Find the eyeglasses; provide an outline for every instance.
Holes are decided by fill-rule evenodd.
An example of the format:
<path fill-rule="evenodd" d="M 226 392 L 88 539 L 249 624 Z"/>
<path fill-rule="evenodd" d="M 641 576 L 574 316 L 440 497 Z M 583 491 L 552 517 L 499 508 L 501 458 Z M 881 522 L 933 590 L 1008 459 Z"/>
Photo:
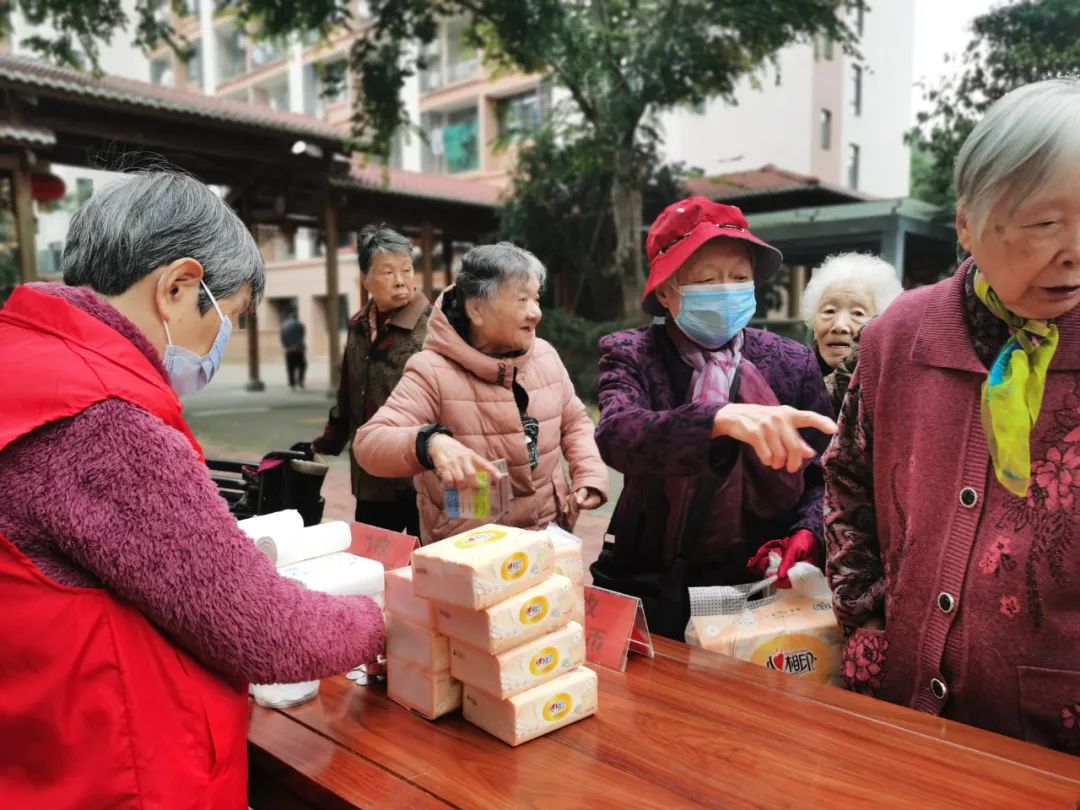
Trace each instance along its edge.
<path fill-rule="evenodd" d="M 677 244 L 692 235 L 693 230 L 678 237 L 674 240 L 663 247 L 656 253 L 656 257 L 661 256 Z M 723 224 L 713 223 L 717 228 L 734 230 L 740 232 L 746 232 L 745 228 L 732 224 Z"/>

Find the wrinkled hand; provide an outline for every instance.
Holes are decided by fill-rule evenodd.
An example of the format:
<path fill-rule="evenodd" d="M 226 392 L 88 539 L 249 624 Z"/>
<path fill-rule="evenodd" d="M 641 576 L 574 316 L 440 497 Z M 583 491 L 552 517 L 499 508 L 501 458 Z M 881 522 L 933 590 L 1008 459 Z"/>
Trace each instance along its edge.
<path fill-rule="evenodd" d="M 590 510 L 598 508 L 603 503 L 603 497 L 600 492 L 588 487 L 583 487 L 574 491 L 568 500 L 567 507 L 567 520 L 571 527 L 576 523 L 581 510 Z"/>
<path fill-rule="evenodd" d="M 756 570 L 763 578 L 768 571 L 770 551 L 780 555 L 781 561 L 776 573 L 777 579 L 776 586 L 782 588 L 790 588 L 791 584 L 788 575 L 791 567 L 798 562 L 813 562 L 817 541 L 813 533 L 805 529 L 800 529 L 787 538 L 770 541 L 761 546 L 757 553 L 748 561 L 746 567 L 751 570 Z"/>
<path fill-rule="evenodd" d="M 798 429 L 811 428 L 831 436 L 837 432 L 837 426 L 833 420 L 815 412 L 798 410 L 788 406 L 774 406 L 735 403 L 725 405 L 715 415 L 712 438 L 726 436 L 751 446 L 763 464 L 773 469 L 786 469 L 791 473 L 797 472 L 805 462 L 813 458 L 817 453 L 799 436 Z"/>
<path fill-rule="evenodd" d="M 489 473 L 493 481 L 501 478 L 501 473 L 495 465 L 455 439 L 445 434 L 437 434 L 429 441 L 428 454 L 437 473 L 445 486 L 462 490 L 476 490 L 479 485 L 477 477 L 478 471 L 483 470 Z"/>

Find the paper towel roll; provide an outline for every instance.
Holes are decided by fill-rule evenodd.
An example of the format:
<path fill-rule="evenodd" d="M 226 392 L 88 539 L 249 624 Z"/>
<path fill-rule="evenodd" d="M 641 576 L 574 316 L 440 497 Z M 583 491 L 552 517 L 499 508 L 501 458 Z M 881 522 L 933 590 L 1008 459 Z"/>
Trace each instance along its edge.
<path fill-rule="evenodd" d="M 253 517 L 238 522 L 239 528 L 255 541 L 267 537 L 275 539 L 286 535 L 304 528 L 303 518 L 297 510 L 284 510 L 277 512 Z"/>
<path fill-rule="evenodd" d="M 285 708 L 297 705 L 312 699 L 319 693 L 320 680 L 305 682 L 285 684 L 253 685 L 251 689 L 252 696 L 258 705 L 270 708 Z"/>
<path fill-rule="evenodd" d="M 280 569 L 280 575 L 294 579 L 310 589 L 334 595 L 361 595 L 370 597 L 382 607 L 385 577 L 384 566 L 379 562 L 344 552 L 339 552 L 303 561 Z"/>
<path fill-rule="evenodd" d="M 350 547 L 352 540 L 351 531 L 347 522 L 335 521 L 293 531 L 270 537 L 275 548 L 274 562 L 280 569 L 306 560 L 345 551 Z"/>
<path fill-rule="evenodd" d="M 277 547 L 274 541 L 271 537 L 261 537 L 255 540 L 256 549 L 267 556 L 272 564 L 277 565 Z"/>

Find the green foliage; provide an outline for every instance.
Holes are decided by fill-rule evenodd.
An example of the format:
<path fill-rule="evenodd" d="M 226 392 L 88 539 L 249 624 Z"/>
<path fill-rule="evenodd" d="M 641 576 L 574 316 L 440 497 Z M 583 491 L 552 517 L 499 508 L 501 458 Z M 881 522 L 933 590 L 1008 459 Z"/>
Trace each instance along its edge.
<path fill-rule="evenodd" d="M 563 142 L 551 128 L 540 131 L 519 153 L 509 199 L 499 210 L 500 223 L 499 238 L 513 241 L 534 251 L 554 275 L 570 275 L 573 280 L 573 312 L 601 321 L 617 317 L 619 300 L 611 295 L 609 286 L 599 271 L 615 249 L 615 228 L 611 203 L 613 172 L 610 150 L 594 137 L 582 136 Z M 649 174 L 644 193 L 644 217 L 650 221 L 664 207 L 684 195 L 684 179 L 695 173 L 678 164 L 661 164 L 654 152 L 649 159 Z"/>
<path fill-rule="evenodd" d="M 587 0 L 369 0 L 372 28 L 352 45 L 349 62 L 360 92 L 352 121 L 357 147 L 381 158 L 390 155 L 397 130 L 410 124 L 402 95 L 406 79 L 429 66 L 427 46 L 436 39 L 442 19 L 466 16 L 468 42 L 483 49 L 485 61 L 497 68 L 539 75 L 568 91 L 575 114 L 564 118 L 561 135 L 568 140 L 585 138 L 612 167 L 610 190 L 614 245 L 596 259 L 604 299 L 616 301 L 619 312 L 632 311 L 643 279 L 640 247 L 644 190 L 656 170 L 654 153 L 663 136 L 654 122 L 663 110 L 719 98 L 732 102 L 739 79 L 754 75 L 785 46 L 820 34 L 853 51 L 854 35 L 841 19 L 843 10 L 864 5 L 866 0 Z M 7 16 L 15 3 L 34 22 L 49 23 L 60 33 L 52 39 L 38 38 L 30 46 L 62 62 L 79 63 L 81 52 L 95 69 L 98 64 L 98 44 L 130 25 L 120 0 L 6 0 Z M 333 28 L 353 23 L 349 0 L 223 0 L 218 7 L 235 13 L 261 37 L 274 38 L 290 33 L 328 35 Z M 157 13 L 161 1 L 135 0 L 135 45 L 146 49 L 167 41 L 178 53 L 191 54 L 188 44 L 177 40 L 168 16 Z"/>
<path fill-rule="evenodd" d="M 957 72 L 926 92 L 925 97 L 932 105 L 931 111 L 919 113 L 917 126 L 908 136 L 916 151 L 913 157 L 913 195 L 937 204 L 952 204 L 955 200 L 952 178 L 953 165 L 960 148 L 975 125 L 992 103 L 1010 91 L 1027 83 L 1075 72 L 1080 64 L 1080 4 L 1074 0 L 1027 0 L 1013 5 L 1004 5 L 976 18 L 972 24 L 973 36 L 960 58 Z"/>

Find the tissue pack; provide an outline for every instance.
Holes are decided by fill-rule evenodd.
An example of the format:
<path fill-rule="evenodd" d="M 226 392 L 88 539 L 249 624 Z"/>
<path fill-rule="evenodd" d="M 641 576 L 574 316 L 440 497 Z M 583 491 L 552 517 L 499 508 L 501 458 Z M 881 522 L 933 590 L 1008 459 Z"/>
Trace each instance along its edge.
<path fill-rule="evenodd" d="M 432 631 L 435 624 L 435 607 L 429 600 L 416 596 L 413 587 L 412 567 L 408 566 L 386 572 L 385 579 L 385 599 L 387 612 L 416 626 Z"/>
<path fill-rule="evenodd" d="M 529 588 L 552 574 L 554 569 L 554 552 L 552 543 L 547 533 L 533 532 L 490 524 L 426 546 L 413 552 L 412 559 L 413 590 L 416 596 L 473 610 L 485 608 Z"/>
<path fill-rule="evenodd" d="M 566 577 L 552 575 L 537 585 L 482 610 L 475 610 L 444 604 L 437 605 L 436 631 L 457 641 L 466 643 L 492 654 L 500 653 L 554 631 L 570 621 L 576 605 L 576 589 Z"/>
<path fill-rule="evenodd" d="M 436 719 L 462 706 L 462 684 L 447 672 L 433 674 L 424 671 L 406 661 L 387 656 L 387 694 L 393 701 L 429 719 Z"/>
<path fill-rule="evenodd" d="M 450 668 L 449 645 L 447 637 L 408 623 L 391 613 L 387 635 L 387 658 L 392 658 L 409 663 L 429 673 L 445 672 Z"/>
<path fill-rule="evenodd" d="M 463 712 L 465 719 L 513 747 L 575 722 L 596 713 L 598 679 L 596 673 L 586 667 L 579 667 L 553 680 L 503 700 L 470 686 L 464 687 Z"/>
<path fill-rule="evenodd" d="M 582 624 L 572 622 L 557 630 L 495 656 L 473 646 L 457 641 L 450 642 L 450 672 L 454 677 L 475 689 L 481 690 L 501 699 L 505 699 L 559 676 L 583 664 L 585 660 L 585 638 Z"/>

